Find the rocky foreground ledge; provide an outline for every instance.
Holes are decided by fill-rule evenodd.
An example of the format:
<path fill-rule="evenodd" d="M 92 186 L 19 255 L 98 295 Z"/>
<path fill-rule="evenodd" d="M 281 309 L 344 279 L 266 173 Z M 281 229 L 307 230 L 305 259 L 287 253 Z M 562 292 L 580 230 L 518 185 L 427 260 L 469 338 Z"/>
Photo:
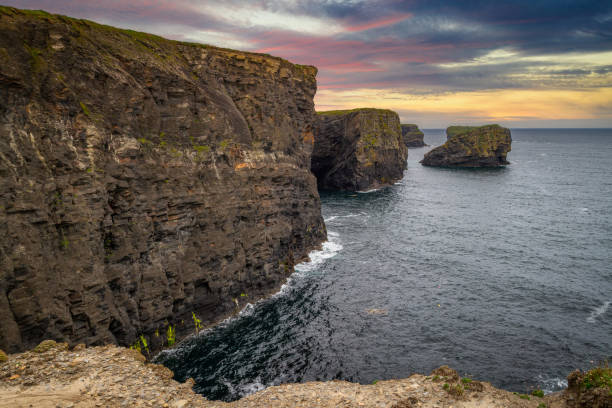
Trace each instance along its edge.
<path fill-rule="evenodd" d="M 81 345 L 69 350 L 67 344 L 45 341 L 31 351 L 7 356 L 0 352 L 0 407 L 78 408 L 103 407 L 170 407 L 174 408 L 205 407 L 374 407 L 401 408 L 424 407 L 465 407 L 531 407 L 535 408 L 610 407 L 609 390 L 598 388 L 595 393 L 579 393 L 581 373 L 572 373 L 568 379 L 576 389 L 542 397 L 517 394 L 497 389 L 488 383 L 459 377 L 457 372 L 447 367 L 440 367 L 427 376 L 415 374 L 406 379 L 382 381 L 367 385 L 339 381 L 287 384 L 271 387 L 232 403 L 208 400 L 192 391 L 193 380 L 181 384 L 172 379 L 173 373 L 164 366 L 146 363 L 145 357 L 137 351 L 109 345 L 89 348 Z"/>

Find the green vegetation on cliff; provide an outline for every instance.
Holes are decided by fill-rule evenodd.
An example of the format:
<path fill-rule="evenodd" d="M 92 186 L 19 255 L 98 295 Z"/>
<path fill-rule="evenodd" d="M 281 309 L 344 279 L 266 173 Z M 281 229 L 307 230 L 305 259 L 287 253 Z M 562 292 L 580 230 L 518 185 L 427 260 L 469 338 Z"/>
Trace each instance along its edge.
<path fill-rule="evenodd" d="M 0 15 L 13 16 L 13 17 L 22 16 L 39 19 L 52 23 L 61 23 L 70 25 L 77 32 L 83 36 L 84 41 L 87 37 L 86 29 L 102 30 L 111 33 L 119 34 L 128 38 L 137 43 L 142 49 L 150 52 L 163 54 L 163 48 L 173 45 L 177 45 L 222 51 L 269 58 L 284 62 L 290 62 L 282 58 L 263 53 L 241 51 L 194 42 L 170 40 L 157 35 L 128 29 L 124 29 L 111 26 L 84 19 L 79 19 L 57 14 L 53 14 L 42 10 L 37 10 L 19 9 L 12 7 L 4 6 L 0 6 Z M 305 71 L 316 74 L 318 70 L 313 66 L 307 65 L 291 64 L 296 71 Z M 32 54 L 34 61 L 39 61 L 38 59 L 44 53 L 40 50 L 30 49 L 28 51 Z M 181 57 L 177 53 L 173 57 Z M 41 62 L 37 62 L 37 66 Z"/>
<path fill-rule="evenodd" d="M 338 116 L 345 115 L 352 112 L 369 111 L 381 113 L 387 113 L 396 114 L 391 110 L 386 109 L 370 108 L 354 108 L 356 109 L 341 110 L 321 111 L 317 111 L 317 115 L 334 116 Z"/>

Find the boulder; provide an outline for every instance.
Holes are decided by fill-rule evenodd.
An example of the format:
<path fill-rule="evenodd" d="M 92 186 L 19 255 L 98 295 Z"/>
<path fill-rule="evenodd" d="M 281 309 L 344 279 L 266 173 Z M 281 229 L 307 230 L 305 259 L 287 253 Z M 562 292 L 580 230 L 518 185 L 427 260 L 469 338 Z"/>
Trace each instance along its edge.
<path fill-rule="evenodd" d="M 315 142 L 311 162 L 311 168 L 316 177 L 319 189 L 328 190 L 363 191 L 391 184 L 403 177 L 403 172 L 406 168 L 407 148 L 402 137 L 398 114 L 389 110 L 363 108 L 353 110 L 318 112 L 315 127 Z"/>
<path fill-rule="evenodd" d="M 426 154 L 420 163 L 426 166 L 451 167 L 496 167 L 509 164 L 505 157 L 511 149 L 511 137 L 510 130 L 497 125 L 486 125 L 481 127 L 453 126 L 446 129 L 447 139 L 446 143 L 433 149 Z"/>

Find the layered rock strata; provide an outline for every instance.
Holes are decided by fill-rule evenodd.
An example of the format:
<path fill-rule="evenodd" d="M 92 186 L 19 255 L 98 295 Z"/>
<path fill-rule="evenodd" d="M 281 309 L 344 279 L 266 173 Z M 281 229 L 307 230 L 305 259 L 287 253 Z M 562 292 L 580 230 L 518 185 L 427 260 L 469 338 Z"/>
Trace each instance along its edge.
<path fill-rule="evenodd" d="M 487 125 L 479 127 L 453 126 L 447 128 L 447 142 L 426 153 L 421 163 L 426 166 L 457 167 L 496 167 L 510 164 L 506 159 L 507 154 L 511 149 L 511 134 L 509 129 L 496 125 Z"/>
<path fill-rule="evenodd" d="M 424 142 L 424 133 L 419 129 L 417 125 L 413 124 L 401 124 L 402 136 L 404 142 L 408 148 L 415 148 L 427 146 Z"/>
<path fill-rule="evenodd" d="M 407 148 L 403 140 L 398 115 L 394 111 L 364 108 L 354 110 L 318 112 L 315 128 L 315 143 L 310 167 L 317 178 L 319 188 L 325 190 L 338 190 L 355 191 L 372 189 L 391 184 L 403 177 L 403 172 L 406 168 Z"/>
<path fill-rule="evenodd" d="M 177 328 L 177 336 L 194 330 L 194 315 L 205 325 L 216 321 L 279 287 L 293 270 L 293 265 L 326 238 L 315 177 L 309 171 L 313 140 L 315 67 L 295 65 L 276 57 L 166 40 L 160 37 L 40 12 L 0 7 L 0 301 L 0 348 L 12 352 L 33 346 L 44 338 L 94 345 L 108 343 L 131 344 L 143 333 L 153 349 L 169 324 Z"/>

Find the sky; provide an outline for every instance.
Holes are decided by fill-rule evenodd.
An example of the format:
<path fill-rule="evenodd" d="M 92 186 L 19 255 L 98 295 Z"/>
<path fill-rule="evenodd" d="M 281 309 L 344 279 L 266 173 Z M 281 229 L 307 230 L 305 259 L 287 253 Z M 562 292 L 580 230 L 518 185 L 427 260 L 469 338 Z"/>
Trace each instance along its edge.
<path fill-rule="evenodd" d="M 143 0 L 0 0 L 3 4 L 21 8 L 39 9 L 160 35 L 168 38 L 205 43 L 224 47 L 273 54 L 294 62 L 318 66 L 316 110 L 348 109 L 362 107 L 388 108 L 397 111 L 403 123 L 415 123 L 424 128 L 443 128 L 453 124 L 499 123 L 511 127 L 612 127 L 612 0 L 528 0 L 522 1 L 463 0 L 253 0 L 249 1 Z"/>

